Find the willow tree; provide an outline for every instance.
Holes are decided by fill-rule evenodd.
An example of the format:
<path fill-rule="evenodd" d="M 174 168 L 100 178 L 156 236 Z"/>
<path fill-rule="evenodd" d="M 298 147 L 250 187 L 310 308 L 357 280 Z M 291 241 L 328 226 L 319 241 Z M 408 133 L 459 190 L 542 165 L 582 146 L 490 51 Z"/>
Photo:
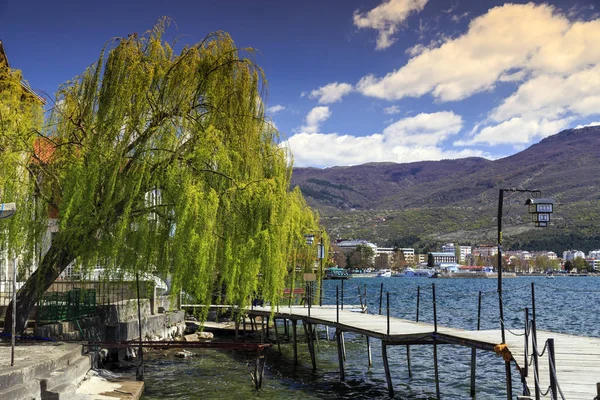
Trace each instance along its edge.
<path fill-rule="evenodd" d="M 28 159 L 23 165 L 29 172 L 26 194 L 17 199 L 19 212 L 35 216 L 21 233 L 22 250 L 32 242 L 42 243 L 50 216 L 56 216 L 58 227 L 37 268 L 17 294 L 17 331 L 24 330 L 28 312 L 38 298 L 69 264 L 76 262 L 83 269 L 98 265 L 114 272 L 131 271 L 171 276 L 173 293 L 183 289 L 200 302 L 218 301 L 245 306 L 254 292 L 276 303 L 283 287 L 294 245 L 291 241 L 315 223 L 316 217 L 304 204 L 298 191 L 289 191 L 291 168 L 285 149 L 279 146 L 277 132 L 265 117 L 263 108 L 265 85 L 264 73 L 251 59 L 251 49 L 237 49 L 228 34 L 217 32 L 177 53 L 163 38 L 166 22 L 161 20 L 149 33 L 116 40 L 102 51 L 98 60 L 83 73 L 59 88 L 53 109 L 37 139 L 31 146 Z M 10 331 L 10 324 L 5 323 L 5 332 Z M 26 200 L 35 195 L 36 203 Z"/>

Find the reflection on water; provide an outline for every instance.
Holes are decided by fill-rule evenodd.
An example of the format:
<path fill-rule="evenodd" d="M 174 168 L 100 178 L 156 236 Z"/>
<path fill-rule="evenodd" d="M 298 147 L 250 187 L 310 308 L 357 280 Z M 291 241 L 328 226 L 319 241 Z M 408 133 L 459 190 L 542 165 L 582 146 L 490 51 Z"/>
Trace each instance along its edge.
<path fill-rule="evenodd" d="M 278 354 L 276 346 L 268 352 L 263 390 L 257 392 L 253 390 L 250 376 L 254 354 L 237 351 L 219 351 L 207 349 L 191 349 L 197 356 L 187 359 L 177 359 L 157 351 L 146 357 L 146 387 L 143 399 L 228 399 L 232 398 L 289 399 L 388 399 L 388 395 L 381 357 L 381 346 L 379 340 L 371 340 L 373 355 L 373 366 L 369 369 L 365 337 L 346 333 L 346 382 L 339 383 L 336 342 L 325 340 L 325 329 L 320 327 L 319 351 L 317 355 L 317 371 L 313 373 L 306 343 L 299 344 L 299 366 L 294 366 L 291 344 L 282 344 L 282 355 Z M 477 306 L 478 292 L 482 290 L 482 329 L 498 329 L 498 298 L 495 292 L 497 283 L 495 279 L 459 279 L 387 278 L 353 279 L 345 282 L 345 304 L 358 304 L 357 286 L 367 285 L 367 301 L 371 312 L 378 312 L 380 283 L 384 281 L 384 291 L 390 291 L 390 312 L 392 316 L 414 319 L 416 314 L 416 287 L 421 286 L 420 321 L 432 322 L 431 284 L 436 283 L 438 323 L 442 325 L 474 329 L 477 324 Z M 525 306 L 531 308 L 531 282 L 535 282 L 536 312 L 539 329 L 591 336 L 600 337 L 600 314 L 594 311 L 600 291 L 600 278 L 586 277 L 562 277 L 552 280 L 541 278 L 520 278 L 504 280 L 504 311 L 507 327 L 516 329 L 523 328 Z M 411 346 L 412 378 L 407 371 L 406 346 L 391 346 L 388 351 L 396 399 L 435 399 L 434 367 L 432 346 Z M 440 384 L 443 397 L 455 399 L 469 398 L 471 349 L 442 344 L 438 348 Z M 477 399 L 505 399 L 504 363 L 501 358 L 479 350 L 477 354 Z M 335 287 L 339 282 L 325 281 L 325 303 L 335 304 Z M 517 371 L 513 368 L 513 386 L 515 395 L 520 389 Z"/>

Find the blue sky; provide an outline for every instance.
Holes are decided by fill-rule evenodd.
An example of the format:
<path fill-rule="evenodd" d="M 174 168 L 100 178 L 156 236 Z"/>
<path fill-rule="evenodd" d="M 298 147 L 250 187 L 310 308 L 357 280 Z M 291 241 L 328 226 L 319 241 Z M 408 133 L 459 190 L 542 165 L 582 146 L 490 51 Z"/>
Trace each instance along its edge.
<path fill-rule="evenodd" d="M 55 2 L 0 0 L 0 34 L 12 68 L 21 69 L 33 88 L 52 97 L 58 86 L 79 73 L 96 60 L 103 45 L 111 38 L 148 30 L 160 16 L 170 16 L 177 24 L 169 30 L 169 39 L 181 35 L 184 42 L 195 43 L 214 30 L 228 31 L 239 46 L 257 49 L 257 62 L 265 71 L 268 82 L 267 106 L 269 115 L 292 152 L 295 166 L 323 167 L 378 162 L 407 162 L 476 156 L 495 158 L 510 155 L 564 129 L 600 123 L 600 4 L 598 0 L 514 2 L 475 0 L 307 0 L 136 1 L 110 0 L 99 2 L 63 1 Z"/>

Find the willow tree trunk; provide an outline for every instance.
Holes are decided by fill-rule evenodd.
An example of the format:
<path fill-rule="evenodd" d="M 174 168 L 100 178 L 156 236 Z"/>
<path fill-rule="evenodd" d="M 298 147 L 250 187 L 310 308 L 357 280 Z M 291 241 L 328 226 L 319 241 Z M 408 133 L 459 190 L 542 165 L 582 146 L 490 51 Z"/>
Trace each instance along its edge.
<path fill-rule="evenodd" d="M 38 269 L 30 276 L 23 286 L 17 293 L 16 299 L 17 303 L 16 310 L 16 333 L 19 334 L 25 330 L 29 314 L 34 307 L 36 302 L 39 298 L 52 284 L 57 279 L 60 274 L 75 258 L 67 248 L 63 246 L 52 246 L 43 258 L 42 262 Z M 5 316 L 3 334 L 12 334 L 12 317 L 13 305 L 11 300 Z"/>

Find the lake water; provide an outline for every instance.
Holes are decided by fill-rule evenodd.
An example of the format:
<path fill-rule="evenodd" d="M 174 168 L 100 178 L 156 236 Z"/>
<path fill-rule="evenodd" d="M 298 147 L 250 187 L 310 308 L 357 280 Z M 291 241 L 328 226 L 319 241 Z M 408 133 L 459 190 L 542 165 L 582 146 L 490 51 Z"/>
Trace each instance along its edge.
<path fill-rule="evenodd" d="M 325 341 L 325 327 L 319 327 L 320 340 L 317 356 L 317 371 L 313 373 L 306 343 L 299 341 L 299 365 L 294 367 L 291 343 L 282 344 L 282 355 L 278 353 L 276 345 L 268 353 L 263 390 L 254 391 L 251 382 L 253 355 L 238 351 L 220 351 L 195 348 L 196 357 L 179 359 L 158 352 L 146 357 L 146 387 L 143 399 L 325 399 L 389 399 L 388 395 L 379 341 L 372 338 L 373 366 L 368 369 L 365 337 L 345 333 L 347 357 L 345 382 L 339 383 L 336 345 L 334 340 Z M 367 288 L 367 301 L 370 313 L 378 313 L 380 284 L 384 283 L 383 314 L 386 306 L 385 292 L 390 291 L 390 312 L 392 316 L 414 320 L 416 315 L 416 295 L 418 285 L 421 292 L 419 321 L 433 322 L 431 284 L 435 282 L 438 325 L 475 329 L 477 325 L 478 292 L 482 291 L 481 329 L 500 329 L 496 279 L 363 278 L 353 278 L 344 282 L 345 304 L 359 304 L 357 287 Z M 581 335 L 600 337 L 600 315 L 597 308 L 600 301 L 600 277 L 559 277 L 552 279 L 541 277 L 519 277 L 503 280 L 504 315 L 508 328 L 523 329 L 524 307 L 531 307 L 531 282 L 535 283 L 536 316 L 538 329 Z M 396 399 L 428 399 L 435 398 L 432 346 L 411 346 L 412 378 L 408 374 L 405 346 L 390 346 L 388 352 Z M 469 398 L 470 372 L 470 348 L 441 344 L 438 348 L 440 387 L 443 398 L 455 399 Z M 504 363 L 501 358 L 489 352 L 477 351 L 477 399 L 506 399 Z M 335 304 L 335 287 L 341 285 L 340 281 L 324 281 L 325 303 Z M 520 393 L 520 383 L 513 363 L 513 395 Z"/>

